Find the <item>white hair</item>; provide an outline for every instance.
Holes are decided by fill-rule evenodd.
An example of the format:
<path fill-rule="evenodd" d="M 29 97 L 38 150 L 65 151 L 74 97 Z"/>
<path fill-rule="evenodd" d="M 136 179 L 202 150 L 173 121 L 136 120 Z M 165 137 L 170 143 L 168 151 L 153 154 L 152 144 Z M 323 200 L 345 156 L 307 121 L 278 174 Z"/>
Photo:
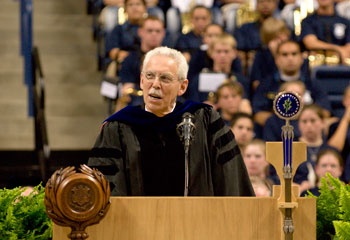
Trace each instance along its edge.
<path fill-rule="evenodd" d="M 177 64 L 178 68 L 177 74 L 180 81 L 183 80 L 187 78 L 188 68 L 189 68 L 186 60 L 182 53 L 174 49 L 166 47 L 158 47 L 148 52 L 145 56 L 143 64 L 142 71 L 145 71 L 145 67 L 148 63 L 151 58 L 159 55 L 168 57 L 174 59 Z"/>

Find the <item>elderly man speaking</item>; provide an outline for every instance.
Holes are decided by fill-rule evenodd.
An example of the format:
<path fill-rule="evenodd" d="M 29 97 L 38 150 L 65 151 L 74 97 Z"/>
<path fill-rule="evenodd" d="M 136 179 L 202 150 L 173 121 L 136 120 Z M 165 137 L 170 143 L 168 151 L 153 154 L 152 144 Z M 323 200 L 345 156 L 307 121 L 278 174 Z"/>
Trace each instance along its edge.
<path fill-rule="evenodd" d="M 145 57 L 142 70 L 140 84 L 144 96 L 144 105 L 136 107 L 130 106 L 123 109 L 108 118 L 104 123 L 91 154 L 89 165 L 102 171 L 110 182 L 112 195 L 119 196 L 183 196 L 186 189 L 185 179 L 187 175 L 187 196 L 250 196 L 254 195 L 245 166 L 233 134 L 221 118 L 219 114 L 208 105 L 189 101 L 182 103 L 177 102 L 177 97 L 185 93 L 188 85 L 187 75 L 188 65 L 183 55 L 176 50 L 165 47 L 159 47 L 148 52 Z M 187 157 L 177 129 L 185 114 L 192 114 L 195 129 L 189 149 Z"/>

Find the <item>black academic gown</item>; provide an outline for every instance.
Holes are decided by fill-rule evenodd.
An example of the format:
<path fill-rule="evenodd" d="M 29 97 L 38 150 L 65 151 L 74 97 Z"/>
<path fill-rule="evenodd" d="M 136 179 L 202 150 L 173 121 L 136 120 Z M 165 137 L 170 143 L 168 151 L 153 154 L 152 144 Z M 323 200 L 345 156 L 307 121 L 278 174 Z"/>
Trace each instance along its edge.
<path fill-rule="evenodd" d="M 165 134 L 176 129 L 176 125 L 180 123 L 184 112 L 189 112 L 194 115 L 196 128 L 195 135 L 190 147 L 189 176 L 189 196 L 254 196 L 254 192 L 252 187 L 238 146 L 231 131 L 225 124 L 220 115 L 209 106 L 205 104 L 188 101 L 183 104 L 178 104 L 173 112 L 163 117 L 158 117 L 140 107 L 128 107 L 113 115 L 105 121 L 89 159 L 89 166 L 96 167 L 102 171 L 111 185 L 111 194 L 117 196 L 146 196 L 142 160 L 142 151 L 135 127 L 151 129 L 156 134 Z M 173 147 L 183 148 L 177 145 Z M 166 156 L 163 161 L 167 161 Z"/>

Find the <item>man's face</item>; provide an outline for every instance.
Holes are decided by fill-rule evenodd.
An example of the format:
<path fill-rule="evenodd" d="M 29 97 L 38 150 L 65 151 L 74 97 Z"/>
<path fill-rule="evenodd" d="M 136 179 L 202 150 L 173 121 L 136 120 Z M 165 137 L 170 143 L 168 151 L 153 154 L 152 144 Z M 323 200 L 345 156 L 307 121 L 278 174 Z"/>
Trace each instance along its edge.
<path fill-rule="evenodd" d="M 236 50 L 232 48 L 233 47 L 228 44 L 220 43 L 216 43 L 210 51 L 211 56 L 214 62 L 214 64 L 222 67 L 229 66 L 231 66 L 232 62 L 236 57 L 237 55 Z"/>
<path fill-rule="evenodd" d="M 338 159 L 332 154 L 329 153 L 324 155 L 319 159 L 319 161 L 316 167 L 315 166 L 315 171 L 317 175 L 319 178 L 324 177 L 326 177 L 326 173 L 330 173 L 334 178 L 337 178 L 341 176 L 343 170 L 339 163 Z"/>
<path fill-rule="evenodd" d="M 294 75 L 298 73 L 303 62 L 303 60 L 299 47 L 294 43 L 288 43 L 290 42 L 283 44 L 280 48 L 278 53 L 276 57 L 276 63 L 278 67 L 281 72 L 287 75 Z"/>
<path fill-rule="evenodd" d="M 254 135 L 253 129 L 253 125 L 252 121 L 248 118 L 241 118 L 237 120 L 235 124 L 231 129 L 233 132 L 235 136 L 237 143 L 240 147 L 244 147 L 253 139 Z"/>
<path fill-rule="evenodd" d="M 194 10 L 191 20 L 193 25 L 194 31 L 198 34 L 199 34 L 203 33 L 205 28 L 211 21 L 211 17 L 209 13 L 206 9 L 202 8 L 198 8 Z"/>
<path fill-rule="evenodd" d="M 141 0 L 129 0 L 126 5 L 126 11 L 130 20 L 136 20 L 141 19 L 146 12 L 146 8 Z"/>
<path fill-rule="evenodd" d="M 257 10 L 263 18 L 268 18 L 266 17 L 272 16 L 277 6 L 276 0 L 257 0 Z"/>
<path fill-rule="evenodd" d="M 242 98 L 242 96 L 238 94 L 236 90 L 230 87 L 223 87 L 220 91 L 220 97 L 217 104 L 221 111 L 226 113 L 231 114 L 238 112 L 239 108 Z"/>
<path fill-rule="evenodd" d="M 212 41 L 212 40 L 219 36 L 223 32 L 221 28 L 220 27 L 215 25 L 211 25 L 211 26 L 207 28 L 203 35 L 203 43 L 207 44 L 209 46 Z"/>
<path fill-rule="evenodd" d="M 151 58 L 145 67 L 145 71 L 141 73 L 141 78 L 140 85 L 143 92 L 143 96 L 146 107 L 149 111 L 158 116 L 161 117 L 171 112 L 175 104 L 177 96 L 181 96 L 186 90 L 188 85 L 188 80 L 186 79 L 179 81 L 177 74 L 178 68 L 177 64 L 174 59 L 170 58 L 170 57 L 158 55 Z"/>
<path fill-rule="evenodd" d="M 139 29 L 139 33 L 141 40 L 142 44 L 145 44 L 147 48 L 152 49 L 161 46 L 161 44 L 165 35 L 165 33 L 163 25 L 160 21 L 156 20 L 147 20 L 144 24 L 142 28 Z"/>

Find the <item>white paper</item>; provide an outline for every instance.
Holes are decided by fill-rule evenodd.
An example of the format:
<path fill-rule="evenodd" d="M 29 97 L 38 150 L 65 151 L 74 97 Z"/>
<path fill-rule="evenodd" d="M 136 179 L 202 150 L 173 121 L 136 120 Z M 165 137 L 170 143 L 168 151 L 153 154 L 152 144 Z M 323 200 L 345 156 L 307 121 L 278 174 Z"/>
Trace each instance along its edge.
<path fill-rule="evenodd" d="M 222 73 L 200 73 L 199 76 L 198 90 L 201 92 L 215 92 L 220 85 L 224 83 L 225 79 L 227 79 L 227 78 L 226 74 Z"/>
<path fill-rule="evenodd" d="M 102 82 L 100 90 L 100 94 L 104 96 L 112 99 L 116 99 L 117 95 L 117 87 L 116 85 L 106 81 L 102 81 Z"/>

